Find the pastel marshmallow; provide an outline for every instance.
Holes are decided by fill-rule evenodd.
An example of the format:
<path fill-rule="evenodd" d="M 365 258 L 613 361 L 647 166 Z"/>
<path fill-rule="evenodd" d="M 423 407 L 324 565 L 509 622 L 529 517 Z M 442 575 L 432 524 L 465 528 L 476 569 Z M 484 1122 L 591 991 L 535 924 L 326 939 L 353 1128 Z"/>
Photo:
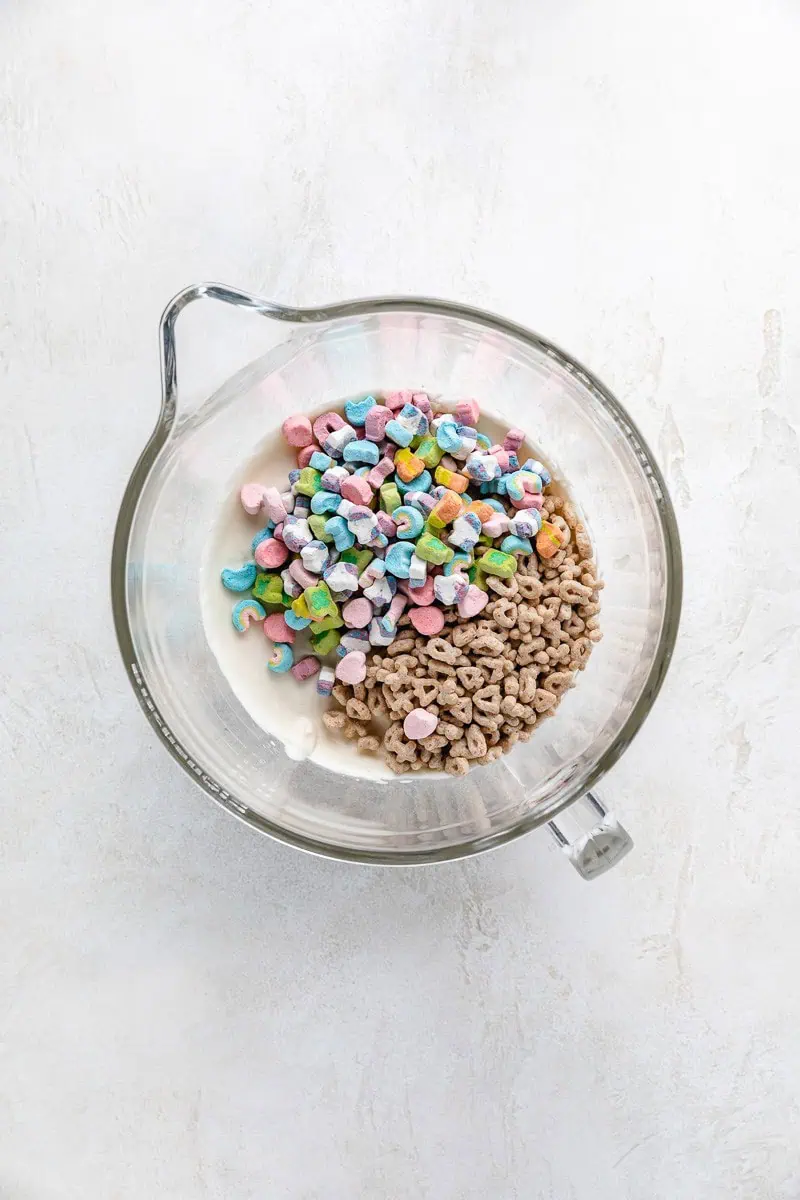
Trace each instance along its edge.
<path fill-rule="evenodd" d="M 433 734 L 438 726 L 439 717 L 421 708 L 413 709 L 405 718 L 403 726 L 405 736 L 411 740 L 421 740 Z"/>
<path fill-rule="evenodd" d="M 347 400 L 345 404 L 345 416 L 348 423 L 355 428 L 360 428 L 365 426 L 365 422 L 369 413 L 373 408 L 377 407 L 377 403 L 374 397 L 370 395 L 359 400 L 353 399 Z"/>
<path fill-rule="evenodd" d="M 378 490 L 394 471 L 394 464 L 392 458 L 385 456 L 369 471 L 366 477 L 368 484 Z"/>
<path fill-rule="evenodd" d="M 266 637 L 272 641 L 278 643 L 292 644 L 295 639 L 295 632 L 287 623 L 284 612 L 277 612 L 269 615 L 265 618 L 263 629 Z"/>
<path fill-rule="evenodd" d="M 320 670 L 321 665 L 319 659 L 313 655 L 307 655 L 295 662 L 291 668 L 291 672 L 294 678 L 300 681 L 304 681 L 316 675 Z"/>
<path fill-rule="evenodd" d="M 306 416 L 297 414 L 289 417 L 282 423 L 282 433 L 284 438 L 291 447 L 300 448 L 308 446 L 313 440 L 313 433 L 310 419 Z"/>
<path fill-rule="evenodd" d="M 375 494 L 366 477 L 354 475 L 348 475 L 346 479 L 341 482 L 340 492 L 343 497 L 355 504 L 368 506 L 372 501 Z"/>
<path fill-rule="evenodd" d="M 302 548 L 301 553 L 302 562 L 307 571 L 317 575 L 321 574 L 327 564 L 329 556 L 327 546 L 321 541 L 315 539 Z"/>
<path fill-rule="evenodd" d="M 257 565 L 263 569 L 276 569 L 284 564 L 290 553 L 285 543 L 275 538 L 268 538 L 261 542 L 256 548 L 254 555 Z"/>
<path fill-rule="evenodd" d="M 445 619 L 442 610 L 432 605 L 424 607 L 413 607 L 410 613 L 410 621 L 415 630 L 421 635 L 427 637 L 437 636 L 445 626 Z"/>
<path fill-rule="evenodd" d="M 350 593 L 358 589 L 357 569 L 354 564 L 340 561 L 324 569 L 323 578 L 331 590 L 340 593 Z"/>
<path fill-rule="evenodd" d="M 351 651 L 342 658 L 337 665 L 335 671 L 336 678 L 345 683 L 353 685 L 363 682 L 367 674 L 366 655 L 360 651 Z"/>
<path fill-rule="evenodd" d="M 248 483 L 243 486 L 240 491 L 240 501 L 243 508 L 249 515 L 255 515 L 260 512 L 265 503 L 265 497 L 267 490 L 263 485 L 256 483 Z"/>
<path fill-rule="evenodd" d="M 311 573 L 305 566 L 301 559 L 294 559 L 290 564 L 288 569 L 292 578 L 299 584 L 302 589 L 314 587 L 319 581 L 318 576 Z"/>
<path fill-rule="evenodd" d="M 384 439 L 386 426 L 392 418 L 392 411 L 386 406 L 376 404 L 367 412 L 364 424 L 366 436 L 372 442 L 379 443 Z"/>
<path fill-rule="evenodd" d="M 489 594 L 473 584 L 470 584 L 462 599 L 458 601 L 458 615 L 466 620 L 478 615 L 489 602 Z"/>
<path fill-rule="evenodd" d="M 342 423 L 342 426 L 337 428 L 328 435 L 323 445 L 325 452 L 335 458 L 341 458 L 348 445 L 355 441 L 357 437 L 356 432 L 351 426 Z"/>
<path fill-rule="evenodd" d="M 358 597 L 347 602 L 342 609 L 342 616 L 347 627 L 361 629 L 368 626 L 373 616 L 373 607 L 369 599 L 365 597 Z"/>
<path fill-rule="evenodd" d="M 434 581 L 434 590 L 437 601 L 442 605 L 449 606 L 456 604 L 466 596 L 470 585 L 466 575 L 460 571 L 448 576 L 444 575 L 436 577 Z"/>

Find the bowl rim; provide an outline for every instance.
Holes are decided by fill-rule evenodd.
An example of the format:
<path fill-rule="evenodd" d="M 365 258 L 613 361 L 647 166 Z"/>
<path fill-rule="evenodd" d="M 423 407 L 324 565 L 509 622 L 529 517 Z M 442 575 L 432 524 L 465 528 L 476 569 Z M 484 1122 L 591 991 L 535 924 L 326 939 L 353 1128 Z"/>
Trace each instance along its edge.
<path fill-rule="evenodd" d="M 315 855 L 355 863 L 405 866 L 437 863 L 465 858 L 507 844 L 548 822 L 592 788 L 611 769 L 640 730 L 661 689 L 672 658 L 679 629 L 683 588 L 682 554 L 677 521 L 664 477 L 644 437 L 620 401 L 590 370 L 551 341 L 521 325 L 486 310 L 430 297 L 398 295 L 358 299 L 315 308 L 291 308 L 224 285 L 206 282 L 183 289 L 166 306 L 159 325 L 162 395 L 158 420 L 131 473 L 118 512 L 111 554 L 111 603 L 117 641 L 128 678 L 144 712 L 170 754 L 210 798 L 249 827 L 276 840 Z M 553 359 L 565 371 L 580 381 L 598 400 L 633 447 L 654 499 L 665 550 L 666 592 L 663 618 L 652 666 L 631 713 L 608 748 L 572 791 L 565 781 L 565 797 L 540 814 L 527 816 L 506 829 L 450 846 L 395 851 L 346 847 L 300 835 L 267 819 L 214 780 L 171 731 L 152 696 L 136 655 L 128 613 L 126 586 L 130 537 L 140 497 L 158 456 L 172 432 L 178 409 L 177 374 L 174 330 L 177 318 L 187 305 L 199 299 L 214 299 L 295 326 L 327 323 L 343 318 L 372 316 L 384 313 L 415 313 L 457 318 L 511 337 Z"/>

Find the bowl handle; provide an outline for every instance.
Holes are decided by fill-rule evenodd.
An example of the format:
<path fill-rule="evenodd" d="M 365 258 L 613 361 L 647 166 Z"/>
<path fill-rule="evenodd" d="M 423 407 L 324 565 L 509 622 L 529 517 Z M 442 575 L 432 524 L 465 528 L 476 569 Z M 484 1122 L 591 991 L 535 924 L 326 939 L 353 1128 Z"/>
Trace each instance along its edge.
<path fill-rule="evenodd" d="M 163 312 L 159 327 L 162 391 L 162 407 L 159 421 L 160 425 L 169 429 L 174 421 L 176 413 L 178 394 L 175 327 L 178 316 L 189 304 L 199 299 L 211 299 L 255 312 L 273 319 L 290 323 L 309 322 L 324 319 L 325 310 L 304 310 L 292 309 L 228 286 L 214 283 L 204 283 L 185 288 L 173 297 Z"/>
<path fill-rule="evenodd" d="M 604 873 L 619 862 L 633 847 L 632 838 L 594 793 L 588 791 L 548 825 L 554 838 L 583 879 L 591 880 Z"/>

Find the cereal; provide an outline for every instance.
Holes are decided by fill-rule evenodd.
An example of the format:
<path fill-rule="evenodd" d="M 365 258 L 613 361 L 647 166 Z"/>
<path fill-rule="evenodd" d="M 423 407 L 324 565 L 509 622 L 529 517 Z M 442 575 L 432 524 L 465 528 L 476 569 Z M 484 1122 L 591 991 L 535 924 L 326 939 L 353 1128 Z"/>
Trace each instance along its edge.
<path fill-rule="evenodd" d="M 246 483 L 239 494 L 243 509 L 253 517 L 263 512 L 270 519 L 256 535 L 247 534 L 254 560 L 221 572 L 222 585 L 243 595 L 232 620 L 242 632 L 256 618 L 276 649 L 268 669 L 303 680 L 316 676 L 316 692 L 341 708 L 324 713 L 325 726 L 352 742 L 360 754 L 380 752 L 393 772 L 440 770 L 456 776 L 494 760 L 531 736 L 537 723 L 551 716 L 602 635 L 598 626 L 599 590 L 590 539 L 573 505 L 550 488 L 551 476 L 542 462 L 523 456 L 523 431 L 511 428 L 494 440 L 481 431 L 477 401 L 461 400 L 452 412 L 436 412 L 425 392 L 405 391 L 356 397 L 310 421 L 307 417 L 288 418 L 283 429 L 298 461 L 283 491 L 280 481 Z"/>

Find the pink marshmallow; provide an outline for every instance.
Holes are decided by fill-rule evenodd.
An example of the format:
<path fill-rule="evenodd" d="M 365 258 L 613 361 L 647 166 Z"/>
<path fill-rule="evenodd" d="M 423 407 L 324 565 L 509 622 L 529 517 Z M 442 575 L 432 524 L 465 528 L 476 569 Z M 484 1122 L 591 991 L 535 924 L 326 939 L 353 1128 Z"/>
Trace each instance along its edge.
<path fill-rule="evenodd" d="M 410 621 L 415 630 L 424 637 L 433 637 L 438 635 L 444 627 L 445 619 L 442 610 L 432 605 L 424 607 L 413 607 L 410 612 Z"/>
<path fill-rule="evenodd" d="M 402 580 L 399 584 L 399 590 L 410 600 L 412 604 L 419 606 L 427 606 L 433 604 L 435 598 L 434 587 L 434 576 L 429 573 L 426 578 L 425 582 L 422 586 L 414 588 L 410 587 L 408 580 Z"/>
<path fill-rule="evenodd" d="M 542 500 L 540 495 L 525 491 L 520 499 L 509 497 L 512 505 L 516 510 L 535 508 L 541 509 Z"/>
<path fill-rule="evenodd" d="M 265 620 L 263 625 L 265 636 L 275 643 L 293 644 L 295 639 L 295 632 L 286 622 L 284 612 L 276 612 L 268 615 Z"/>
<path fill-rule="evenodd" d="M 376 514 L 379 531 L 390 539 L 396 538 L 397 528 L 397 524 L 390 515 L 382 510 L 379 510 Z"/>
<path fill-rule="evenodd" d="M 503 446 L 508 452 L 517 453 L 524 440 L 525 436 L 524 432 L 518 428 L 514 427 L 508 430 L 504 439 Z"/>
<path fill-rule="evenodd" d="M 335 671 L 336 678 L 345 683 L 353 685 L 363 682 L 367 674 L 366 655 L 360 651 L 351 651 L 340 660 Z"/>
<path fill-rule="evenodd" d="M 406 737 L 410 740 L 421 740 L 435 732 L 439 722 L 439 717 L 421 708 L 416 708 L 406 716 L 403 727 Z"/>
<path fill-rule="evenodd" d="M 366 477 L 354 475 L 340 482 L 340 492 L 343 497 L 355 504 L 367 506 L 371 503 L 374 493 Z"/>
<path fill-rule="evenodd" d="M 365 436 L 371 441 L 379 443 L 384 439 L 386 425 L 392 418 L 392 409 L 382 405 L 375 405 L 367 412 L 364 426 Z"/>
<path fill-rule="evenodd" d="M 408 602 L 404 596 L 396 594 L 392 600 L 386 615 L 392 622 L 397 623 L 405 610 Z"/>
<path fill-rule="evenodd" d="M 480 407 L 476 399 L 467 399 L 458 403 L 455 409 L 455 416 L 458 423 L 470 427 L 476 427 L 480 416 Z"/>
<path fill-rule="evenodd" d="M 459 614 L 462 618 L 469 619 L 479 614 L 489 601 L 489 594 L 476 586 L 471 584 L 468 589 L 464 597 L 458 602 L 457 609 Z"/>
<path fill-rule="evenodd" d="M 427 393 L 421 392 L 413 393 L 412 402 L 430 421 L 432 417 L 432 408 L 430 399 Z"/>
<path fill-rule="evenodd" d="M 361 629 L 368 626 L 373 616 L 373 607 L 370 601 L 364 597 L 358 597 L 347 602 L 342 608 L 342 617 L 347 627 L 353 629 Z"/>
<path fill-rule="evenodd" d="M 393 460 L 387 457 L 383 457 L 376 466 L 371 469 L 365 478 L 370 485 L 374 488 L 379 488 L 394 471 L 394 465 Z"/>
<path fill-rule="evenodd" d="M 291 668 L 291 673 L 296 680 L 303 681 L 313 677 L 320 671 L 321 664 L 319 659 L 313 655 L 307 655 L 295 662 Z"/>
<path fill-rule="evenodd" d="M 260 542 L 255 549 L 254 556 L 257 565 L 263 569 L 275 569 L 283 565 L 290 553 L 284 543 L 274 538 L 267 538 Z"/>
<path fill-rule="evenodd" d="M 240 491 L 240 501 L 245 511 L 250 515 L 255 515 L 260 512 L 265 500 L 265 494 L 267 490 L 262 484 L 254 483 L 248 483 L 243 486 Z"/>
<path fill-rule="evenodd" d="M 309 465 L 311 457 L 317 452 L 320 451 L 320 447 L 315 443 L 311 443 L 303 448 L 298 452 L 297 459 L 298 465 L 301 469 Z"/>
<path fill-rule="evenodd" d="M 507 515 L 496 511 L 490 519 L 482 523 L 482 531 L 491 538 L 495 538 L 506 532 L 509 526 L 509 519 Z"/>
<path fill-rule="evenodd" d="M 313 587 L 319 583 L 319 577 L 309 572 L 300 559 L 294 559 L 290 564 L 288 569 L 292 578 L 304 588 Z"/>
<path fill-rule="evenodd" d="M 387 393 L 385 397 L 385 404 L 393 413 L 399 410 L 407 403 L 411 403 L 413 394 L 411 390 L 405 390 Z"/>
<path fill-rule="evenodd" d="M 265 490 L 264 496 L 264 500 L 269 513 L 269 518 L 276 525 L 281 524 L 287 515 L 287 511 L 278 489 L 274 487 L 270 487 Z"/>
<path fill-rule="evenodd" d="M 322 446 L 329 434 L 335 430 L 343 428 L 346 422 L 337 412 L 330 411 L 323 414 L 316 419 L 313 424 L 313 431 L 315 440 Z"/>
<path fill-rule="evenodd" d="M 289 445 L 297 448 L 301 448 L 309 445 L 313 439 L 311 422 L 307 416 L 298 414 L 291 416 L 284 421 L 282 427 L 283 436 Z"/>

